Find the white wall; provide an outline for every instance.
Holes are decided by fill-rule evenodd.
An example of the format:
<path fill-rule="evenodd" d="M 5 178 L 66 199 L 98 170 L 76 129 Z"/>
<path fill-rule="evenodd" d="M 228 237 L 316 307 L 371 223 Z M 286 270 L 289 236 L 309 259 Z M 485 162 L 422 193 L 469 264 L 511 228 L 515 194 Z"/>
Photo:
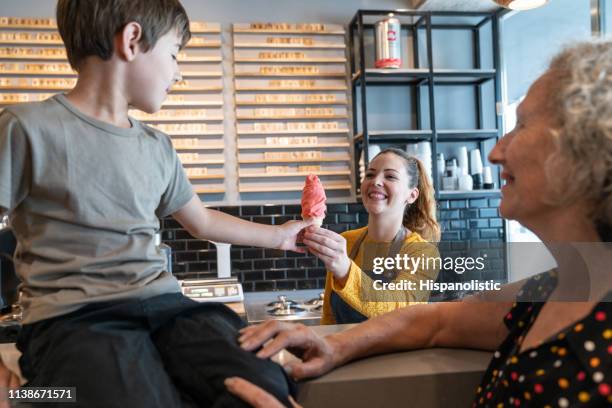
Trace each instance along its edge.
<path fill-rule="evenodd" d="M 525 94 L 530 85 L 547 67 L 552 57 L 558 53 L 563 46 L 578 41 L 589 39 L 591 35 L 590 8 L 590 2 L 585 0 L 555 0 L 540 8 L 518 13 L 505 20 L 503 24 L 503 57 L 506 63 L 508 87 L 508 102 L 512 103 Z"/>

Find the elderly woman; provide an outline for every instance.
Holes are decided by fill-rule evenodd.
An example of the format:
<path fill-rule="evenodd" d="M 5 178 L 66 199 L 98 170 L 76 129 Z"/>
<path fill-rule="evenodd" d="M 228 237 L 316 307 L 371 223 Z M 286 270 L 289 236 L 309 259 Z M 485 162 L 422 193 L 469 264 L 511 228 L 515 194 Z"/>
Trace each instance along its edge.
<path fill-rule="evenodd" d="M 360 324 L 347 331 L 321 338 L 305 327 L 270 321 L 244 330 L 239 340 L 245 349 L 253 351 L 272 338 L 257 354 L 265 359 L 284 348 L 303 351 L 304 361 L 289 366 L 292 376 L 299 378 L 317 376 L 349 361 L 373 354 L 430 347 L 461 347 L 495 351 L 490 364 L 476 392 L 474 406 L 602 406 L 612 404 L 612 316 L 610 276 L 611 247 L 604 242 L 612 240 L 612 42 L 580 43 L 554 58 L 549 69 L 532 86 L 517 111 L 518 121 L 515 129 L 503 137 L 490 154 L 490 160 L 502 167 L 502 178 L 507 181 L 502 190 L 501 213 L 505 218 L 518 220 L 541 238 L 556 259 L 558 267 L 528 280 L 506 285 L 496 299 L 490 293 L 468 297 L 459 302 L 425 304 L 397 310 Z M 244 381 L 234 378 L 227 381 L 228 388 L 256 406 L 275 406 L 268 396 Z M 588 296 L 573 302 L 565 301 L 572 297 L 577 282 L 587 289 Z M 582 263 L 582 269 L 589 272 L 588 280 L 576 280 L 577 265 Z M 562 243 L 572 251 L 560 249 Z"/>

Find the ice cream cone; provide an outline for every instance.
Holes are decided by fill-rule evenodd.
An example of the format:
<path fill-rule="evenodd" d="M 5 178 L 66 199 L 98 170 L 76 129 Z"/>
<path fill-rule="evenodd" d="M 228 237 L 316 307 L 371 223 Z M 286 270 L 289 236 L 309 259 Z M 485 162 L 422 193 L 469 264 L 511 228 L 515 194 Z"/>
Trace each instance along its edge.
<path fill-rule="evenodd" d="M 302 209 L 301 215 L 303 220 L 314 220 L 314 224 L 320 227 L 321 226 L 326 213 L 326 195 L 322 184 L 316 175 L 308 175 L 302 193 L 301 205 Z"/>
<path fill-rule="evenodd" d="M 303 221 L 311 222 L 311 224 L 309 224 L 317 227 L 321 227 L 322 223 L 323 223 L 324 217 L 302 217 Z"/>

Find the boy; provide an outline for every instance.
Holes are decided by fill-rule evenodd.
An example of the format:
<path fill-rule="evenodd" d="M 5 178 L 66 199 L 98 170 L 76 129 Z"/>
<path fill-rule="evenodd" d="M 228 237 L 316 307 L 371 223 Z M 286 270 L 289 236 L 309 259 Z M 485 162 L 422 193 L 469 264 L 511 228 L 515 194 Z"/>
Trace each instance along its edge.
<path fill-rule="evenodd" d="M 275 227 L 251 223 L 203 207 L 191 187 L 168 136 L 128 117 L 128 106 L 152 113 L 158 110 L 174 82 L 180 79 L 176 55 L 190 38 L 188 16 L 178 0 L 58 0 L 57 21 L 71 66 L 80 74 L 75 88 L 66 95 L 57 95 L 45 101 L 6 108 L 0 116 L 0 211 L 8 211 L 18 245 L 15 257 L 16 270 L 23 283 L 24 325 L 17 346 L 23 354 L 19 363 L 29 387 L 75 386 L 78 405 L 108 407 L 241 406 L 241 402 L 226 392 L 222 381 L 230 375 L 245 375 L 288 403 L 288 385 L 282 369 L 270 361 L 261 361 L 237 347 L 236 334 L 242 324 L 236 316 L 219 304 L 199 304 L 181 296 L 176 279 L 164 270 L 163 256 L 155 249 L 154 234 L 159 230 L 159 218 L 171 215 L 192 235 L 201 239 L 298 251 L 297 234 L 309 224 L 298 220 Z"/>

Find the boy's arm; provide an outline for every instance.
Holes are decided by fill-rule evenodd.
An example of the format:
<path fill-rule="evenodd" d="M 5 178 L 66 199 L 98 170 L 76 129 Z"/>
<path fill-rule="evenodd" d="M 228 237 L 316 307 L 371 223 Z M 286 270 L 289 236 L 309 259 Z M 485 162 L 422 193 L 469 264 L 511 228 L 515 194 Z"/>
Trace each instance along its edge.
<path fill-rule="evenodd" d="M 297 247 L 298 235 L 302 229 L 306 228 L 311 223 L 304 221 L 291 221 L 279 226 L 264 225 L 243 220 L 216 210 L 205 208 L 198 197 L 194 196 L 186 205 L 172 215 L 190 234 L 197 238 L 218 242 L 230 243 L 240 245 L 265 247 L 304 252 L 304 249 Z"/>

